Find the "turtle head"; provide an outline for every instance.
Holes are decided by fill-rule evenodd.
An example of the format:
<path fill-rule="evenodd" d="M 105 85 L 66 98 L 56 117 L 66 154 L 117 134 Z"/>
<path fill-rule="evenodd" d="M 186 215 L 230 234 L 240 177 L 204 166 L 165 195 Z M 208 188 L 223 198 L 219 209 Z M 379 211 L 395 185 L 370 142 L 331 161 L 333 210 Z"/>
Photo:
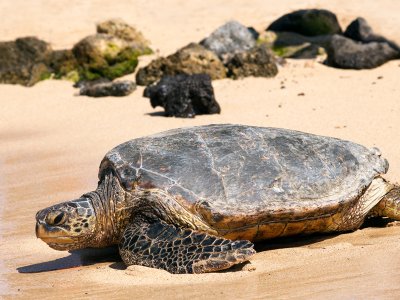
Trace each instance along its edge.
<path fill-rule="evenodd" d="M 82 248 L 93 247 L 92 243 L 96 240 L 96 216 L 91 199 L 84 197 L 79 198 L 79 199 L 58 204 L 39 211 L 36 215 L 36 235 L 45 242 L 52 248 L 58 250 L 73 250 Z"/>

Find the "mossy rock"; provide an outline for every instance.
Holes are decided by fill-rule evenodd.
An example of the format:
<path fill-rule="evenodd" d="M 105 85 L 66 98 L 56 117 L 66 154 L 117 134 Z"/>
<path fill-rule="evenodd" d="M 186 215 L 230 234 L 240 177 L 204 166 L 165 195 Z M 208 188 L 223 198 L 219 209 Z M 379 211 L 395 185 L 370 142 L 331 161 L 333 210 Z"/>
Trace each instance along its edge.
<path fill-rule="evenodd" d="M 327 10 L 313 9 L 309 9 L 307 10 L 299 10 L 285 15 L 281 17 L 272 23 L 267 29 L 273 31 L 280 31 L 295 32 L 304 35 L 308 36 L 312 36 L 332 34 L 338 34 L 343 33 L 337 19 L 336 15 L 331 12 Z"/>
<path fill-rule="evenodd" d="M 48 66 L 48 62 L 53 51 L 48 43 L 35 37 L 26 37 L 24 38 L 18 38 L 16 41 L 0 42 L 0 83 L 19 84 L 26 86 L 31 86 L 40 81 L 50 78 L 51 74 L 51 70 Z"/>
<path fill-rule="evenodd" d="M 80 80 L 71 74 L 76 74 L 78 69 L 78 62 L 73 54 L 72 50 L 57 50 L 53 51 L 49 64 L 49 66 L 54 74 L 54 79 L 64 79 L 76 81 L 73 79 Z"/>
<path fill-rule="evenodd" d="M 130 73 L 133 73 L 138 63 L 138 56 L 142 53 L 139 49 L 131 47 L 129 43 L 123 40 L 108 34 L 97 34 L 85 38 L 75 45 L 72 50 L 79 66 L 80 80 L 93 80 L 104 77 L 112 80 Z"/>
<path fill-rule="evenodd" d="M 142 33 L 120 19 L 111 19 L 97 24 L 97 33 L 108 34 L 121 39 L 129 43 L 131 47 L 136 49 L 139 55 L 145 55 L 152 54 L 153 52 L 149 45 L 149 41 L 144 37 Z"/>
<path fill-rule="evenodd" d="M 258 45 L 264 44 L 274 52 L 278 56 L 284 58 L 314 58 L 321 55 L 326 55 L 325 49 L 328 47 L 333 36 L 331 35 L 322 35 L 311 37 L 292 32 L 282 32 L 266 31 L 261 33 L 257 42 Z"/>

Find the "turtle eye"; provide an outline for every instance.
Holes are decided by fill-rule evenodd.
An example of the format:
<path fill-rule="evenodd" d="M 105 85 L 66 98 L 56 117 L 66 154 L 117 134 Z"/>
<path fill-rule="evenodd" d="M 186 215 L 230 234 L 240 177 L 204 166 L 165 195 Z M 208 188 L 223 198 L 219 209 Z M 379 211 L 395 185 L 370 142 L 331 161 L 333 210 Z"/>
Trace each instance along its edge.
<path fill-rule="evenodd" d="M 51 212 L 47 215 L 46 220 L 47 224 L 52 225 L 59 225 L 63 224 L 66 220 L 66 215 L 64 212 L 60 211 L 54 211 L 56 212 Z"/>

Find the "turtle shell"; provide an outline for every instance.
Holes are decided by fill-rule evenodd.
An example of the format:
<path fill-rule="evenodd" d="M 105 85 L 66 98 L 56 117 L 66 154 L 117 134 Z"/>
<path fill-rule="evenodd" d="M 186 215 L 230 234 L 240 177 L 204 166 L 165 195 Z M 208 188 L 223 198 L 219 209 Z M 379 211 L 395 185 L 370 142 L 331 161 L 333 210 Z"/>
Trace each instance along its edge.
<path fill-rule="evenodd" d="M 376 176 L 387 171 L 389 163 L 379 155 L 377 148 L 369 149 L 352 142 L 279 128 L 266 128 L 238 125 L 210 125 L 177 129 L 150 136 L 131 140 L 118 146 L 107 153 L 100 166 L 99 179 L 103 178 L 104 174 L 110 171 L 117 175 L 126 190 L 145 189 L 161 189 L 166 191 L 188 210 L 197 215 L 214 227 L 229 226 L 234 227 L 244 223 L 252 216 L 261 214 L 264 221 L 286 219 L 301 219 L 314 218 L 335 212 L 342 206 L 356 200 Z"/>

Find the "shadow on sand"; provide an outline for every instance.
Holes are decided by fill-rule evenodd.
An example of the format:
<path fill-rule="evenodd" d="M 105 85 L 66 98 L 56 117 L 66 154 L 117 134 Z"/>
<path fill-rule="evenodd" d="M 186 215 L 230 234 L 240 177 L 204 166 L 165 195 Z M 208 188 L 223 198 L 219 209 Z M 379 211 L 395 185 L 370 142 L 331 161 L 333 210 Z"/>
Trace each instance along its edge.
<path fill-rule="evenodd" d="M 86 249 L 71 251 L 69 251 L 70 255 L 66 257 L 61 258 L 50 261 L 20 267 L 16 268 L 19 273 L 34 273 L 54 271 L 59 270 L 91 265 L 102 262 L 112 262 L 114 266 L 114 264 L 119 264 L 120 259 L 117 247 L 108 247 L 110 248 L 96 249 Z"/>
<path fill-rule="evenodd" d="M 71 251 L 69 256 L 46 262 L 29 265 L 17 268 L 18 273 L 35 273 L 53 271 L 78 267 L 91 265 L 102 262 L 109 262 L 111 263 L 109 267 L 116 270 L 125 270 L 126 266 L 121 260 L 117 247 L 108 247 L 110 248 L 96 249 L 86 249 Z M 298 236 L 278 238 L 263 241 L 255 243 L 255 250 L 259 252 L 283 248 L 301 247 L 333 238 L 342 233 L 332 233 L 330 234 L 317 234 L 306 236 Z M 386 218 L 370 218 L 366 220 L 361 228 L 374 227 L 385 227 L 394 220 Z M 226 270 L 222 270 L 219 272 L 234 272 L 242 270 L 242 268 L 248 264 L 248 261 L 234 266 Z"/>
<path fill-rule="evenodd" d="M 284 248 L 300 247 L 313 244 L 319 242 L 330 239 L 347 232 L 344 232 L 318 233 L 309 235 L 284 237 L 267 240 L 255 243 L 255 250 L 258 252 Z M 393 220 L 388 218 L 376 217 L 372 217 L 365 220 L 360 229 L 367 228 L 383 228 L 388 226 Z M 353 231 L 348 231 L 348 233 Z"/>

